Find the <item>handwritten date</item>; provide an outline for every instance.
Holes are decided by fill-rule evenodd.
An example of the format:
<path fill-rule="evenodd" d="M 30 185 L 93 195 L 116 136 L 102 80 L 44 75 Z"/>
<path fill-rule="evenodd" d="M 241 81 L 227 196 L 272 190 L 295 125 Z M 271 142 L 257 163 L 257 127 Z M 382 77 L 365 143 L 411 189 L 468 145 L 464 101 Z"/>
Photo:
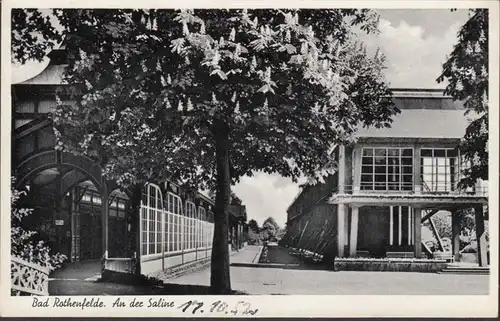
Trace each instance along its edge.
<path fill-rule="evenodd" d="M 195 314 L 202 314 L 207 312 L 212 313 L 222 314 L 241 315 L 255 315 L 258 311 L 258 309 L 252 309 L 250 303 L 245 301 L 239 301 L 232 307 L 226 302 L 218 300 L 206 305 L 204 301 L 190 300 L 178 306 L 178 308 L 185 312 Z"/>

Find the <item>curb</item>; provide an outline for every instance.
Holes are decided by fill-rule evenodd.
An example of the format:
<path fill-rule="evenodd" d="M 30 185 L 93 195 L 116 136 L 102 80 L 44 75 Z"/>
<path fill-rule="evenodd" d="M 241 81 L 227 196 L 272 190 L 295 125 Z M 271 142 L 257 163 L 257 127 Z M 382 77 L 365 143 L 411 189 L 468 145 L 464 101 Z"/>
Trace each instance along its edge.
<path fill-rule="evenodd" d="M 301 265 L 297 264 L 287 264 L 267 263 L 234 263 L 229 266 L 241 267 L 245 267 L 264 268 L 274 268 L 291 269 L 295 269 L 299 267 Z"/>
<path fill-rule="evenodd" d="M 258 264 L 258 262 L 261 256 L 264 246 L 260 246 L 259 252 L 257 254 L 252 261 L 251 265 L 252 264 Z"/>

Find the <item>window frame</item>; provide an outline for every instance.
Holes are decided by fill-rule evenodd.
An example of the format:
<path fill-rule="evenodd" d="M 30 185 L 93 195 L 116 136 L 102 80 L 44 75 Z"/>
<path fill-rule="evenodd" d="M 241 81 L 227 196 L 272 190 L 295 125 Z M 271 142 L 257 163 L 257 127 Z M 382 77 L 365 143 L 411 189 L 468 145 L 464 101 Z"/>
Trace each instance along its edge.
<path fill-rule="evenodd" d="M 415 154 L 415 148 L 412 146 L 362 146 L 361 151 L 359 186 L 360 192 L 413 192 L 415 181 L 414 177 L 415 173 L 415 166 L 414 162 Z M 388 178 L 393 175 L 397 175 L 398 179 L 396 183 L 389 180 Z M 385 182 L 380 182 L 375 178 L 385 176 Z M 404 150 L 411 150 L 411 156 L 406 156 Z M 377 158 L 384 158 L 383 164 L 381 163 L 377 164 Z M 384 150 L 384 155 L 377 155 L 377 150 Z M 391 155 L 390 150 L 398 150 L 397 155 Z M 397 171 L 390 173 L 389 168 L 393 169 L 397 167 Z M 390 160 L 397 160 L 397 164 L 390 164 Z M 402 161 L 407 159 L 411 160 L 411 166 L 406 162 Z M 372 168 L 371 172 L 365 172 L 362 170 Z M 411 182 L 406 182 L 406 177 L 411 177 Z M 405 168 L 411 168 L 411 173 L 406 172 Z M 365 180 L 367 177 L 371 177 L 371 181 Z M 391 189 L 391 186 L 395 187 L 397 183 L 397 188 Z M 364 160 L 371 160 L 365 163 Z"/>

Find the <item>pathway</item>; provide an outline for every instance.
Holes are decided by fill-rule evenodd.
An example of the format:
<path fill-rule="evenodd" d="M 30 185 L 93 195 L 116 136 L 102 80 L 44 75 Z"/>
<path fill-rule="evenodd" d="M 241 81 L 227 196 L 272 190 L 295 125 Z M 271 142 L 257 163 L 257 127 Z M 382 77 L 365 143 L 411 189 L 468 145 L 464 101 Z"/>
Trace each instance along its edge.
<path fill-rule="evenodd" d="M 489 277 L 482 275 L 446 275 L 434 273 L 392 272 L 371 272 L 343 271 L 339 272 L 315 269 L 286 269 L 278 268 L 230 266 L 231 286 L 235 290 L 252 294 L 285 294 L 308 295 L 450 295 L 462 294 L 467 295 L 475 295 L 488 294 Z M 165 282 L 174 285 L 191 285 L 210 286 L 210 268 L 206 268 L 177 278 L 168 280 Z M 258 249 L 250 246 L 231 256 L 231 263 L 250 263 L 251 253 L 256 253 Z"/>
<path fill-rule="evenodd" d="M 100 276 L 101 262 L 98 260 L 78 263 L 73 263 L 65 265 L 65 267 L 54 271 L 49 277 L 49 294 L 52 295 L 163 295 L 194 294 L 206 294 L 210 289 L 202 284 L 194 283 L 175 284 L 171 283 L 162 288 L 146 285 L 140 285 L 122 284 L 106 282 L 95 282 Z M 252 263 L 258 257 L 261 247 L 257 246 L 249 246 L 234 253 L 230 256 L 230 261 L 240 263 Z M 203 273 L 209 276 L 210 270 L 209 266 L 202 269 Z M 192 272 L 196 275 L 199 272 Z"/>

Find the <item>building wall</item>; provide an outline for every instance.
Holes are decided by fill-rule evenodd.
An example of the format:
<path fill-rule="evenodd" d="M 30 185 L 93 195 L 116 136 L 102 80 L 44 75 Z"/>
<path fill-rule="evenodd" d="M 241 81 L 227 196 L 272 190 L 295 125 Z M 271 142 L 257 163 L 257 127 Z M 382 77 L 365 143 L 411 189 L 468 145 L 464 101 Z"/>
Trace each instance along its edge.
<path fill-rule="evenodd" d="M 336 250 L 337 240 L 336 242 L 337 228 L 337 212 L 336 205 L 323 203 L 314 206 L 309 212 L 291 223 L 287 232 L 294 236 L 289 245 L 293 247 L 321 254 L 330 253 Z"/>
<path fill-rule="evenodd" d="M 358 239 L 357 249 L 360 251 L 368 251 L 371 256 L 385 256 L 385 253 L 389 244 L 389 208 L 385 207 L 377 207 L 372 206 L 368 207 L 360 207 L 359 212 Z"/>
<path fill-rule="evenodd" d="M 172 255 L 164 258 L 164 268 L 169 269 L 193 262 L 199 260 L 207 259 L 211 257 L 211 247 L 206 249 L 200 249 L 188 253 Z M 141 260 L 141 274 L 148 276 L 156 273 L 162 270 L 162 261 L 161 257 L 153 259 L 144 256 Z"/>
<path fill-rule="evenodd" d="M 299 193 L 299 194 L 290 206 L 287 211 L 287 220 L 289 221 L 293 218 L 299 215 L 305 215 L 309 211 L 313 205 L 319 202 L 326 202 L 329 195 L 337 189 L 338 185 L 338 175 L 339 174 L 335 173 L 325 178 L 323 183 L 319 182 L 313 185 L 304 185 L 303 189 Z M 338 147 L 333 153 L 333 157 L 338 161 Z"/>
<path fill-rule="evenodd" d="M 409 230 L 409 223 L 411 219 L 407 213 L 407 208 L 402 207 L 402 215 L 399 215 L 399 207 L 393 207 L 392 242 L 392 246 L 390 243 L 390 231 L 391 227 L 390 220 L 391 207 L 369 206 L 359 208 L 358 242 L 357 245 L 357 251 L 368 251 L 371 256 L 378 256 L 383 257 L 389 252 L 413 252 L 413 243 L 408 244 L 410 238 L 411 243 L 411 235 L 413 226 L 411 224 Z M 401 230 L 399 227 L 399 218 L 401 218 Z M 400 230 L 401 232 L 401 243 L 400 240 Z"/>

